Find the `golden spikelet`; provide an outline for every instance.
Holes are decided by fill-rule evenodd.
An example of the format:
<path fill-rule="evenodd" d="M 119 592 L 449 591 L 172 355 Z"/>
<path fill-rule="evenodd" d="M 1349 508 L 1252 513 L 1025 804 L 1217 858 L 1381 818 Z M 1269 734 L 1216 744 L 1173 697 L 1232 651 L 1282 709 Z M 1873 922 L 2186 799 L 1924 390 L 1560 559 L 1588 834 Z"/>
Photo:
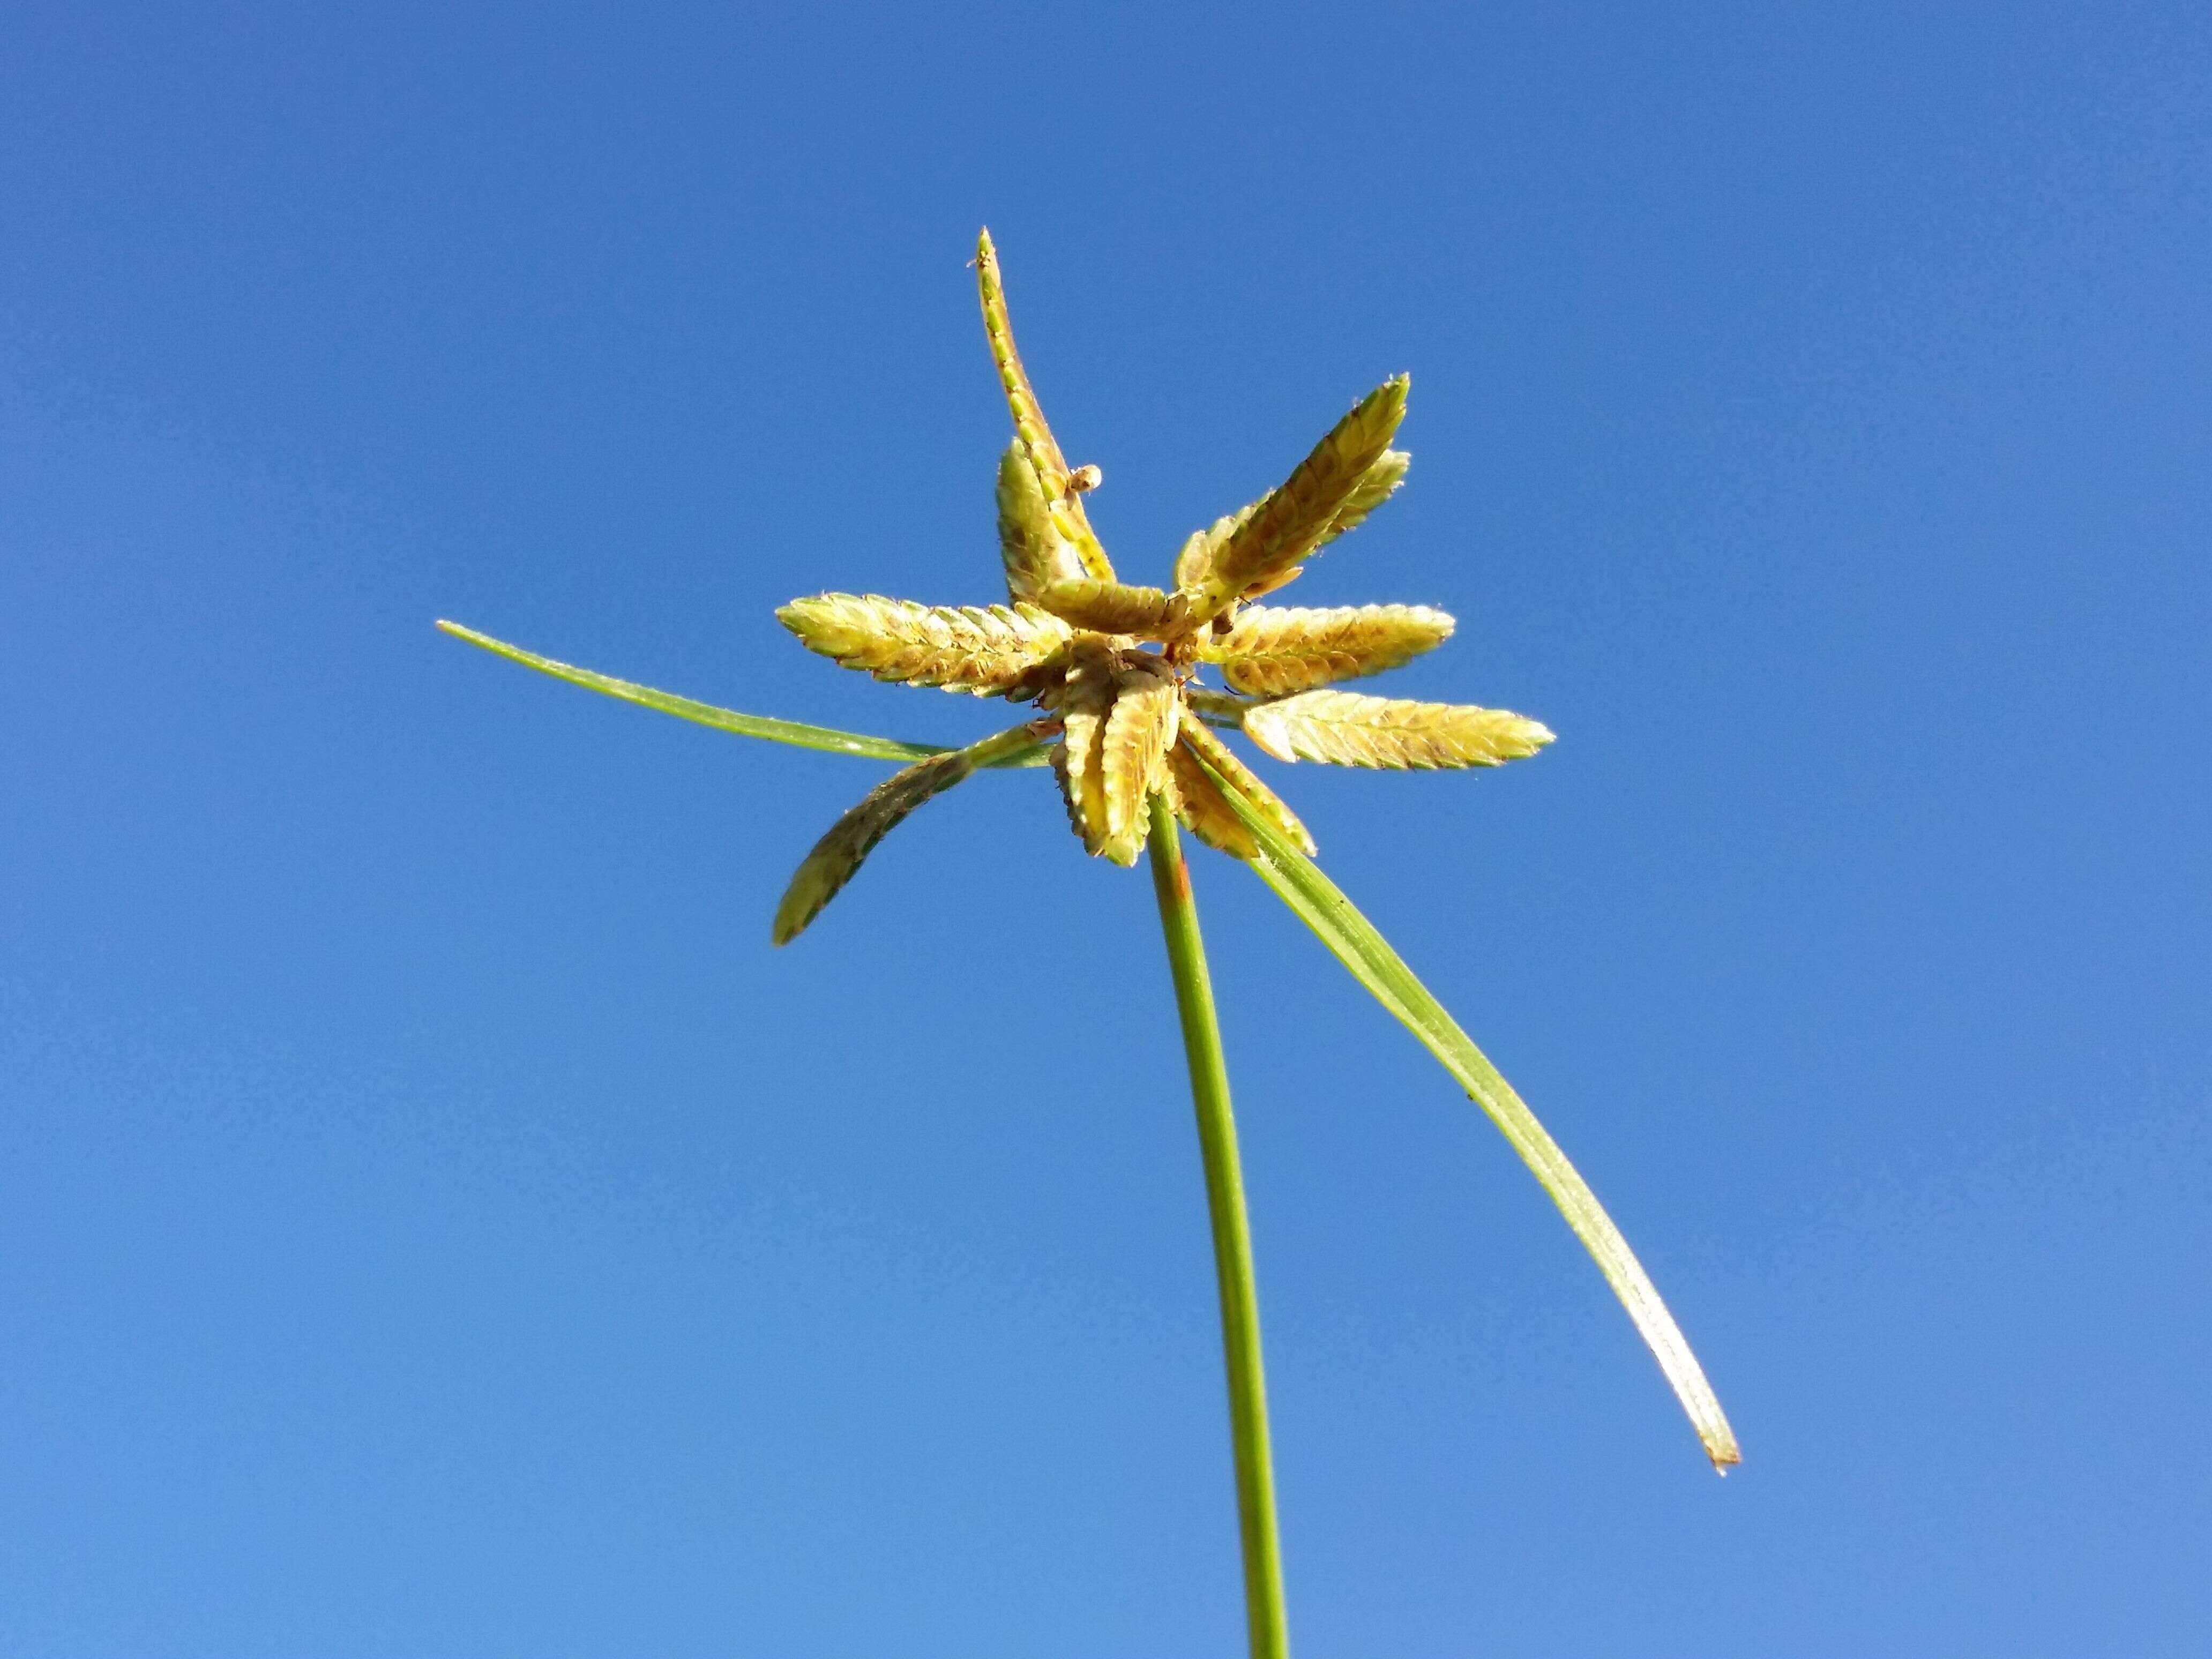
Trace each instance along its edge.
<path fill-rule="evenodd" d="M 1116 668 L 1111 652 L 1098 642 L 1082 641 L 1076 647 L 1057 702 L 1064 733 L 1054 762 L 1073 828 L 1092 854 L 1103 852 L 1110 830 L 1103 755 L 1105 726 L 1116 696 Z"/>
<path fill-rule="evenodd" d="M 1257 845 L 1250 832 L 1222 797 L 1218 787 L 1200 764 L 1189 746 L 1179 740 L 1167 750 L 1167 775 L 1170 800 L 1179 822 L 1205 843 L 1237 858 L 1249 860 L 1256 855 Z"/>
<path fill-rule="evenodd" d="M 1340 691 L 1317 690 L 1252 708 L 1244 714 L 1244 731 L 1267 752 L 1284 761 L 1306 760 L 1374 768 L 1422 769 L 1492 765 L 1532 755 L 1554 736 L 1540 723 L 1505 711 L 1465 706 L 1388 699 Z"/>
<path fill-rule="evenodd" d="M 1199 582 L 1194 610 L 1200 617 L 1215 614 L 1241 597 L 1270 589 L 1329 534 L 1340 514 L 1352 507 L 1371 469 L 1381 460 L 1404 414 L 1409 377 L 1400 375 L 1369 393 L 1320 441 L 1289 477 L 1215 549 Z"/>
<path fill-rule="evenodd" d="M 1180 629 L 1188 601 L 1184 594 L 1170 594 L 1158 588 L 1084 580 L 1055 581 L 1037 592 L 1036 603 L 1077 627 L 1102 633 L 1156 639 L 1171 636 Z"/>
<path fill-rule="evenodd" d="M 1194 593 L 1204 586 L 1221 548 L 1267 501 L 1265 496 L 1233 514 L 1217 520 L 1207 528 L 1192 533 L 1180 550 L 1174 567 L 1174 575 L 1179 589 Z"/>
<path fill-rule="evenodd" d="M 1191 532 L 1179 550 L 1171 569 L 1179 590 L 1194 592 L 1202 579 L 1212 553 L 1208 531 L 1202 530 Z"/>
<path fill-rule="evenodd" d="M 848 881 L 883 837 L 919 805 L 971 775 L 975 764 L 966 754 L 957 750 L 929 758 L 903 769 L 872 789 L 857 805 L 844 814 L 802 861 L 778 905 L 772 924 L 772 942 L 779 947 L 798 935 Z"/>
<path fill-rule="evenodd" d="M 1442 643 L 1455 629 L 1451 617 L 1425 606 L 1369 605 L 1325 609 L 1248 606 L 1239 611 L 1228 633 L 1206 635 L 1199 648 L 1201 659 L 1220 664 L 1224 678 L 1233 690 L 1251 695 L 1280 696 L 1395 668 Z"/>
<path fill-rule="evenodd" d="M 1217 520 L 1209 527 L 1192 533 L 1179 551 L 1172 573 L 1179 590 L 1195 594 L 1203 586 L 1221 547 L 1267 501 L 1264 497 L 1244 507 L 1237 513 Z"/>
<path fill-rule="evenodd" d="M 1228 787 L 1236 789 L 1281 832 L 1310 855 L 1318 851 L 1315 842 L 1300 820 L 1249 767 L 1187 707 L 1180 713 L 1179 744 L 1212 769 Z M 1237 855 L 1249 857 L 1249 850 Z"/>
<path fill-rule="evenodd" d="M 866 672 L 881 680 L 927 686 L 981 696 L 1035 696 L 1055 674 L 1072 638 L 1072 629 L 1060 618 L 1027 603 L 1007 606 L 932 606 L 878 596 L 830 592 L 797 599 L 778 610 L 775 616 L 809 647 L 848 668 Z"/>
<path fill-rule="evenodd" d="M 980 234 L 975 264 L 987 336 L 1021 446 L 1035 471 L 1054 528 L 1074 549 L 1085 574 L 1099 580 L 1112 580 L 1114 573 L 1103 549 L 1091 530 L 1078 490 L 1071 489 L 1073 475 L 1048 427 L 1015 346 L 995 250 L 987 229 Z"/>
<path fill-rule="evenodd" d="M 1403 482 L 1410 465 L 1410 457 L 1406 452 L 1388 450 L 1367 470 L 1324 532 L 1308 551 L 1306 557 L 1362 523 L 1373 509 L 1391 496 Z M 1284 587 L 1304 573 L 1304 563 L 1291 563 L 1251 584 L 1244 591 L 1244 599 L 1258 599 Z"/>
<path fill-rule="evenodd" d="M 1079 839 L 1085 839 L 1083 822 L 1077 805 L 1078 796 L 1069 772 L 1069 750 L 1063 733 L 1062 740 L 1054 745 L 1049 757 L 1050 766 L 1060 791 L 1071 829 Z"/>
<path fill-rule="evenodd" d="M 1179 704 L 1178 690 L 1171 672 L 1152 658 L 1139 658 L 1120 668 L 1115 695 L 1101 739 L 1101 765 L 1106 817 L 1105 835 L 1098 850 L 1113 862 L 1133 865 L 1143 848 L 1149 827 L 1147 801 L 1164 787 L 1165 750 L 1175 735 Z"/>
<path fill-rule="evenodd" d="M 996 490 L 999 535 L 1010 597 L 1018 601 L 1035 601 L 1042 589 L 1054 583 L 1083 578 L 1083 568 L 1075 549 L 1063 538 L 1052 522 L 1042 489 L 1021 444 L 1017 441 L 1001 456 Z"/>

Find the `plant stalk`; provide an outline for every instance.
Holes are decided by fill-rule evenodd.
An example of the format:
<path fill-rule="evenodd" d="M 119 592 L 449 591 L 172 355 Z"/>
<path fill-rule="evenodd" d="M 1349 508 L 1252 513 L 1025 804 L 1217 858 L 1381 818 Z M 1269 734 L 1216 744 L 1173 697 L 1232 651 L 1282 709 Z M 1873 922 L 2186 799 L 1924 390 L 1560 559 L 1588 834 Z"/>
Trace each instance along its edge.
<path fill-rule="evenodd" d="M 1226 1368 L 1251 1659 L 1288 1659 L 1288 1644 L 1255 1275 L 1236 1132 L 1215 1007 L 1191 886 L 1172 811 L 1163 795 L 1150 799 L 1150 857 L 1192 1085 L 1211 1220 Z"/>

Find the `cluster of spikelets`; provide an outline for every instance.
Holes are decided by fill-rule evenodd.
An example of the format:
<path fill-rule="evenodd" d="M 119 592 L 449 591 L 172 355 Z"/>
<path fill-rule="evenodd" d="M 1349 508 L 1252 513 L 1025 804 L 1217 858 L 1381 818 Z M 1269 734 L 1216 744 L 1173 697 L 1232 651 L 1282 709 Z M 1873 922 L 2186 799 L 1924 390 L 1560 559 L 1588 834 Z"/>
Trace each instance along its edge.
<path fill-rule="evenodd" d="M 1308 558 L 1358 525 L 1403 483 L 1409 457 L 1389 447 L 1404 414 L 1408 380 L 1400 375 L 1362 398 L 1274 492 L 1188 538 L 1175 562 L 1172 591 L 1121 584 L 1089 522 L 1082 497 L 1100 481 L 1097 467 L 1070 468 L 1047 426 L 1013 343 L 994 248 L 985 232 L 976 260 L 986 329 L 1016 430 L 997 475 L 999 532 L 1010 604 L 939 607 L 872 595 L 828 593 L 792 601 L 777 616 L 810 649 L 884 680 L 1036 704 L 1042 717 L 970 748 L 932 757 L 885 781 L 834 827 L 804 862 L 777 910 L 773 937 L 783 944 L 807 925 L 889 830 L 921 803 L 984 766 L 1047 744 L 1073 826 L 1089 852 L 1128 866 L 1146 844 L 1151 798 L 1164 795 L 1181 823 L 1206 842 L 1239 858 L 1256 854 L 1253 835 L 1222 794 L 1229 788 L 1309 854 L 1314 844 L 1297 818 L 1217 735 L 1216 726 L 1240 729 L 1276 758 L 1394 769 L 1485 766 L 1532 754 L 1553 738 L 1544 726 L 1503 710 L 1373 697 L 1324 687 L 1399 666 L 1449 638 L 1453 619 L 1424 605 L 1289 609 L 1254 603 L 1296 578 Z M 1215 669 L 1231 693 L 1203 690 L 1194 677 Z"/>

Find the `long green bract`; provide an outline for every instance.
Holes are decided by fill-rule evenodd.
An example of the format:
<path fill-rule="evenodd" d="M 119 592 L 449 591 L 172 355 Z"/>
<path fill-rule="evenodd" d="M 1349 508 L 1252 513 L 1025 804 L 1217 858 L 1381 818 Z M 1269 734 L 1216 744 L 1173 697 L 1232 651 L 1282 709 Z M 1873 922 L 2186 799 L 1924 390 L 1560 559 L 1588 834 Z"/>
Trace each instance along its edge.
<path fill-rule="evenodd" d="M 1741 1461 L 1737 1442 L 1698 1362 L 1639 1261 L 1590 1188 L 1522 1099 L 1376 930 L 1323 872 L 1217 773 L 1225 799 L 1250 830 L 1261 850 L 1251 866 L 1362 984 L 1425 1046 L 1495 1124 L 1546 1190 L 1589 1252 L 1658 1361 L 1717 1471 Z"/>
<path fill-rule="evenodd" d="M 557 661 L 509 644 L 456 623 L 441 620 L 436 625 L 448 634 L 514 662 L 591 690 L 738 735 L 869 759 L 910 763 L 949 751 L 949 746 L 920 744 L 774 718 L 745 714 Z M 1049 746 L 1042 741 L 984 763 L 998 769 L 1042 766 Z"/>

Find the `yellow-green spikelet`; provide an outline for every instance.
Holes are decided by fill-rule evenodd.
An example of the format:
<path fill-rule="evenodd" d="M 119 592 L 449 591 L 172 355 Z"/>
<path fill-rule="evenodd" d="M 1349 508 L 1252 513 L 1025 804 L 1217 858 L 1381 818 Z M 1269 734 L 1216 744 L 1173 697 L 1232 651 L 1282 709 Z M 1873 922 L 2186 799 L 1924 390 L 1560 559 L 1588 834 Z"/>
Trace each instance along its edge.
<path fill-rule="evenodd" d="M 1054 769 L 1060 781 L 1072 825 L 1090 853 L 1103 854 L 1109 834 L 1103 754 L 1104 729 L 1117 693 L 1117 672 L 1112 653 L 1100 641 L 1079 638 L 1071 655 L 1066 684 L 1058 698 L 1058 711 L 1063 722 L 1063 738 L 1054 755 Z"/>
<path fill-rule="evenodd" d="M 1250 695 L 1281 696 L 1400 666 L 1449 639 L 1455 625 L 1449 615 L 1425 606 L 1377 605 L 1317 609 L 1255 606 L 1240 609 L 1229 631 L 1205 635 L 1199 648 L 1201 659 L 1219 664 L 1224 678 L 1231 688 Z"/>
<path fill-rule="evenodd" d="M 1401 374 L 1368 394 L 1326 434 L 1282 485 L 1264 498 L 1214 550 L 1194 588 L 1193 614 L 1211 617 L 1242 598 L 1255 596 L 1288 580 L 1295 566 L 1328 536 L 1339 516 L 1355 506 L 1371 469 L 1382 459 L 1403 416 L 1409 379 Z"/>
<path fill-rule="evenodd" d="M 1141 850 L 1148 830 L 1147 801 L 1165 787 L 1165 752 L 1176 732 L 1181 696 L 1171 672 L 1152 657 L 1139 656 L 1125 659 L 1117 670 L 1115 696 L 1101 738 L 1101 758 L 1107 830 L 1099 850 L 1116 864 L 1133 865 Z"/>
<path fill-rule="evenodd" d="M 1310 856 L 1318 849 L 1310 832 L 1287 805 L 1186 705 L 1179 714 L 1179 743 L 1194 758 L 1202 762 L 1262 813 L 1275 827 Z M 1224 803 L 1219 803 L 1219 810 L 1235 817 Z M 1249 836 L 1239 838 L 1249 846 Z M 1250 857 L 1249 850 L 1237 854 Z M 1225 845 L 1222 850 L 1235 851 Z"/>
<path fill-rule="evenodd" d="M 772 943 L 781 946 L 802 931 L 852 877 L 874 847 L 909 813 L 934 796 L 960 782 L 973 773 L 973 763 L 965 753 L 957 750 L 928 758 L 905 769 L 879 784 L 837 821 L 803 860 L 779 903 L 772 924 Z"/>
<path fill-rule="evenodd" d="M 810 648 L 846 666 L 890 682 L 937 687 L 951 691 L 1018 698 L 1037 696 L 1064 657 L 1074 632 L 1065 621 L 1035 605 L 933 606 L 876 595 L 830 592 L 796 599 L 778 610 L 777 617 Z"/>
<path fill-rule="evenodd" d="M 1053 521 L 1042 486 L 1024 445 L 1017 439 L 1002 455 L 995 489 L 1002 558 L 1010 595 L 1016 601 L 1036 601 L 1042 590 L 1058 582 L 1088 580 L 1078 550 L 1062 537 Z"/>
<path fill-rule="evenodd" d="M 1182 628 L 1188 601 L 1183 593 L 1168 593 L 1158 588 L 1081 579 L 1050 583 L 1038 591 L 1036 603 L 1076 627 L 1106 634 L 1153 639 L 1173 637 Z"/>
<path fill-rule="evenodd" d="M 1554 738 L 1544 725 L 1510 712 L 1468 706 L 1387 699 L 1341 691 L 1317 690 L 1251 708 L 1244 714 L 1243 729 L 1265 751 L 1284 761 L 1305 760 L 1372 768 L 1428 769 L 1493 765 L 1534 754 Z"/>
<path fill-rule="evenodd" d="M 979 292 L 988 343 L 1021 446 L 1034 469 L 1055 530 L 1076 551 L 1085 575 L 1102 580 L 1114 580 L 1112 564 L 1091 527 L 1079 494 L 1070 489 L 1071 471 L 1045 419 L 1015 345 L 994 248 L 987 228 L 979 235 L 976 264 Z"/>

